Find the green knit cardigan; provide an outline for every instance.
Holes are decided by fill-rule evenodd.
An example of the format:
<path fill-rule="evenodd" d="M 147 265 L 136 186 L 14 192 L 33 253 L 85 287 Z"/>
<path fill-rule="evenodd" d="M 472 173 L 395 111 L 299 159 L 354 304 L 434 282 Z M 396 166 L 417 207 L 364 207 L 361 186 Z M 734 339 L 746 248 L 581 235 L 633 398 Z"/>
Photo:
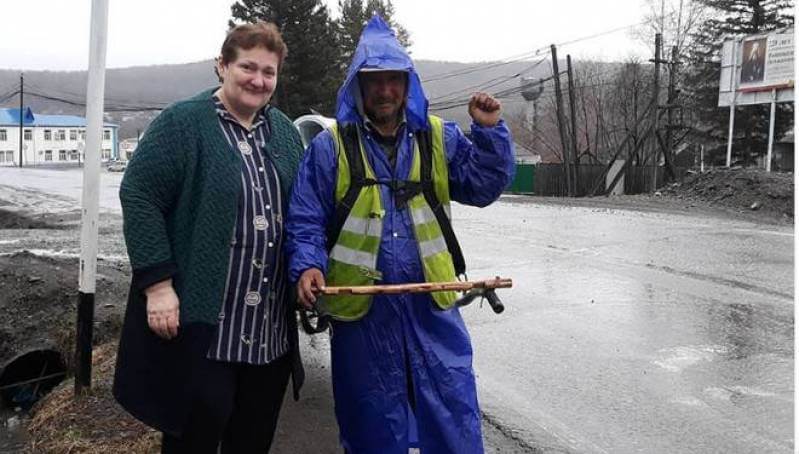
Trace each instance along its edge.
<path fill-rule="evenodd" d="M 168 107 L 152 122 L 138 146 L 127 168 L 120 187 L 125 239 L 133 273 L 132 291 L 140 292 L 150 285 L 171 277 L 180 301 L 180 323 L 201 322 L 216 324 L 226 283 L 231 235 L 236 221 L 238 200 L 241 192 L 241 157 L 230 148 L 220 127 L 212 96 L 214 88 Z M 266 146 L 267 157 L 275 164 L 280 180 L 284 212 L 298 168 L 303 149 L 299 134 L 290 120 L 276 108 L 269 108 L 267 117 L 271 133 Z"/>

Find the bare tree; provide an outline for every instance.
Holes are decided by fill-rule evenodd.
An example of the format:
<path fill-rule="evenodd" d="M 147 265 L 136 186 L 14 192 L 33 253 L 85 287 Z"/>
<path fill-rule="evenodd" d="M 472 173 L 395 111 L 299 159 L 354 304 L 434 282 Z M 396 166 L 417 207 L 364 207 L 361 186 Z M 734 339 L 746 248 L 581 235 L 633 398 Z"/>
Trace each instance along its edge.
<path fill-rule="evenodd" d="M 633 29 L 632 34 L 635 38 L 649 46 L 654 55 L 654 37 L 656 33 L 662 33 L 664 48 L 669 49 L 673 46 L 677 46 L 680 55 L 684 55 L 692 44 L 693 37 L 707 18 L 709 9 L 701 2 L 697 0 L 643 0 L 642 3 L 645 10 L 645 19 L 642 25 Z"/>

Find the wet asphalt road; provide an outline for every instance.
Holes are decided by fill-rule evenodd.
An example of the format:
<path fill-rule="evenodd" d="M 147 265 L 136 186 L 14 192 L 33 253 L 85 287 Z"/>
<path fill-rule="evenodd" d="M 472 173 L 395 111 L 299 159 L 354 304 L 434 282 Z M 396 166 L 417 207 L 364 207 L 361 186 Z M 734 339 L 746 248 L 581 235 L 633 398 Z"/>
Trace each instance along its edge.
<path fill-rule="evenodd" d="M 499 316 L 475 304 L 463 309 L 473 340 L 481 406 L 490 425 L 515 442 L 497 445 L 491 452 L 512 452 L 507 446 L 519 444 L 519 452 L 570 453 L 793 453 L 794 403 L 793 228 L 695 214 L 685 215 L 551 204 L 536 198 L 510 197 L 486 209 L 453 206 L 454 224 L 462 244 L 472 280 L 498 275 L 514 278 L 514 289 L 499 291 L 507 310 Z M 80 189 L 73 173 L 0 170 L 4 196 L 16 206 L 28 205 L 36 211 L 59 212 L 74 216 Z M 124 259 L 124 248 L 119 239 L 116 193 L 120 175 L 104 174 L 100 243 L 100 254 L 112 259 Z M 23 232 L 13 240 L 0 239 L 0 252 L 37 247 L 68 255 L 78 254 L 75 231 L 49 231 L 44 245 L 40 232 Z M 329 397 L 323 392 L 318 411 L 329 416 Z M 318 360 L 324 363 L 327 353 L 322 347 Z"/>
<path fill-rule="evenodd" d="M 793 229 L 718 218 L 539 204 L 533 199 L 512 198 L 484 210 L 458 207 L 453 214 L 473 279 L 497 275 L 514 278 L 514 289 L 499 291 L 507 309 L 501 316 L 494 315 L 487 306 L 464 308 L 475 348 L 475 364 L 483 410 L 509 434 L 545 452 L 608 453 L 793 453 L 794 387 Z"/>

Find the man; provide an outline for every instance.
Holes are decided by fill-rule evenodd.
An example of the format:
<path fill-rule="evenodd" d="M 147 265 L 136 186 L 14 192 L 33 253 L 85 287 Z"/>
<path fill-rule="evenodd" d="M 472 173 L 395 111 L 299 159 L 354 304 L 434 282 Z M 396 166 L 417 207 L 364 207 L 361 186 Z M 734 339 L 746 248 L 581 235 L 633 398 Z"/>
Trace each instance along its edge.
<path fill-rule="evenodd" d="M 336 127 L 319 134 L 308 147 L 291 197 L 286 231 L 290 279 L 297 281 L 299 302 L 307 308 L 314 306 L 332 318 L 331 353 L 334 398 L 341 442 L 347 453 L 406 453 L 415 446 L 428 453 L 479 453 L 483 451 L 470 340 L 459 311 L 454 306 L 455 292 L 369 296 L 315 297 L 314 290 L 326 285 L 353 285 L 448 281 L 456 279 L 456 271 L 463 272 L 462 259 L 449 223 L 449 200 L 483 207 L 496 200 L 513 177 L 513 148 L 510 133 L 500 117 L 500 103 L 486 93 L 473 96 L 469 104 L 474 145 L 455 124 L 427 115 L 427 100 L 412 62 L 385 21 L 375 16 L 365 27 L 345 81 L 337 97 Z"/>

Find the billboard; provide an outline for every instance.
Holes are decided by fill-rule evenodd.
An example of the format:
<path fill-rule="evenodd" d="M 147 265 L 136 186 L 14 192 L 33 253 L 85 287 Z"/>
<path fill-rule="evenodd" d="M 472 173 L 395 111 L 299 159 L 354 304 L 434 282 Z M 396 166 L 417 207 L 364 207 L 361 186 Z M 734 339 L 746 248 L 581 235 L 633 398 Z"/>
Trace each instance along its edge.
<path fill-rule="evenodd" d="M 719 106 L 730 106 L 733 102 L 737 105 L 748 105 L 764 103 L 793 101 L 794 63 L 793 29 L 764 34 L 728 39 L 723 43 L 722 48 Z"/>

